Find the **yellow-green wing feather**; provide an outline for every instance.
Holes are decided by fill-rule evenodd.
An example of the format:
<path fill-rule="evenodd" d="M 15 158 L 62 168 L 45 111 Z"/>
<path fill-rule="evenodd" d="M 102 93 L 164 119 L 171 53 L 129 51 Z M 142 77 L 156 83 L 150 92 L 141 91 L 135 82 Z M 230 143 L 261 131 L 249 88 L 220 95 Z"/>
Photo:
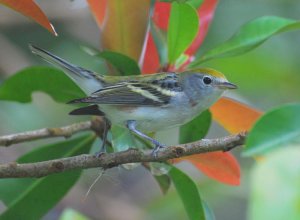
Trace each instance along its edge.
<path fill-rule="evenodd" d="M 177 93 L 183 91 L 179 83 L 177 74 L 173 73 L 167 73 L 161 74 L 155 77 L 153 76 L 149 77 L 135 78 L 131 77 L 126 79 L 127 78 L 122 77 L 123 81 L 116 83 L 115 82 L 110 85 L 109 84 L 105 87 L 93 93 L 91 96 L 84 98 L 71 101 L 71 103 L 91 103 L 100 104 L 123 105 L 153 106 L 165 105 L 169 103 L 170 99 L 176 95 Z"/>

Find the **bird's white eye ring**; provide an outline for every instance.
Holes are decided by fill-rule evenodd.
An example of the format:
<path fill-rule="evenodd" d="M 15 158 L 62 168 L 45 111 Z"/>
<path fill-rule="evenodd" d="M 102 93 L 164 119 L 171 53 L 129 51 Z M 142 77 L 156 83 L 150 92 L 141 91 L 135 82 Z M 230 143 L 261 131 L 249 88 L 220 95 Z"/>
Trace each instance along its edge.
<path fill-rule="evenodd" d="M 212 83 L 212 79 L 210 77 L 206 76 L 202 78 L 204 79 L 203 80 L 204 84 L 208 85 Z"/>

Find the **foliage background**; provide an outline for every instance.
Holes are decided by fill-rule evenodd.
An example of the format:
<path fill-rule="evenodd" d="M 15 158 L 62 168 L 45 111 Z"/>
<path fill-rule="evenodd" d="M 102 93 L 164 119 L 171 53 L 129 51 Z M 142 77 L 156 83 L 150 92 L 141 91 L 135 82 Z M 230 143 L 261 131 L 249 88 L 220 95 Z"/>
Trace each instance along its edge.
<path fill-rule="evenodd" d="M 105 67 L 103 62 L 97 58 L 92 58 L 81 51 L 78 45 L 87 43 L 95 47 L 99 47 L 99 31 L 84 1 L 80 0 L 69 1 L 65 0 L 61 1 L 57 0 L 38 2 L 41 7 L 55 26 L 60 36 L 56 38 L 34 23 L 20 15 L 4 7 L 0 7 L 0 82 L 20 69 L 36 64 L 47 65 L 31 54 L 26 43 L 31 42 L 44 48 L 48 49 L 74 63 L 95 70 Z M 80 211 L 91 218 L 102 219 L 146 219 L 187 218 L 177 195 L 173 189 L 167 196 L 162 196 L 158 186 L 151 175 L 142 168 L 137 168 L 132 172 L 119 168 L 115 168 L 106 173 L 100 180 L 86 199 L 82 201 L 89 186 L 100 172 L 96 169 L 85 171 L 80 181 L 68 194 L 44 219 L 50 219 L 57 218 L 64 209 L 70 207 Z M 300 55 L 299 33 L 286 33 L 275 37 L 268 41 L 256 50 L 239 57 L 220 59 L 205 63 L 205 66 L 213 67 L 225 73 L 229 80 L 239 85 L 238 98 L 259 109 L 266 110 L 284 103 L 300 101 L 299 91 L 300 79 L 299 69 L 300 65 L 299 59 Z M 264 1 L 254 0 L 221 0 L 218 5 L 212 25 L 204 43 L 201 48 L 203 50 L 227 39 L 244 23 L 254 18 L 265 15 L 275 15 L 299 20 L 300 1 L 294 0 L 268 0 Z M 0 116 L 0 134 L 7 134 L 45 127 L 58 127 L 74 122 L 74 117 L 66 115 L 73 107 L 55 103 L 46 94 L 36 93 L 34 97 L 34 102 L 30 104 L 22 104 L 1 101 Z M 180 165 L 198 181 L 201 194 L 204 199 L 214 211 L 216 219 L 246 219 L 250 190 L 250 174 L 253 168 L 252 159 L 241 158 L 242 172 L 242 179 L 241 186 L 237 187 L 226 186 L 204 177 L 190 165 L 184 164 Z M 10 149 L 0 148 L 0 157 L 1 163 L 11 161 L 42 142 L 35 142 L 10 147 Z M 221 136 L 227 133 L 214 124 L 209 136 Z M 164 138 L 167 134 L 176 130 L 163 132 L 160 136 Z M 165 144 L 172 144 L 175 140 L 165 140 Z M 75 119 L 80 121 L 84 119 L 79 117 Z M 240 154 L 238 149 L 236 155 Z"/>

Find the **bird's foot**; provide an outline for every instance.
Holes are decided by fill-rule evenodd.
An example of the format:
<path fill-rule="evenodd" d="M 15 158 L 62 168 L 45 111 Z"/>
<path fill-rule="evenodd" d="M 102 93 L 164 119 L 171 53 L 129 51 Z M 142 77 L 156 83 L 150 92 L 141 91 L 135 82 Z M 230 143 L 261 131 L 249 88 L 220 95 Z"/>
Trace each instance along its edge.
<path fill-rule="evenodd" d="M 163 145 L 158 142 L 156 144 L 155 142 L 155 147 L 152 152 L 151 154 L 155 159 L 158 155 L 159 150 L 165 147 L 165 145 Z"/>
<path fill-rule="evenodd" d="M 95 155 L 97 158 L 98 158 L 107 153 L 106 150 L 106 148 L 102 146 L 100 151 L 96 152 Z"/>
<path fill-rule="evenodd" d="M 107 152 L 98 151 L 100 152 L 96 152 L 95 155 L 96 158 L 99 158 Z"/>

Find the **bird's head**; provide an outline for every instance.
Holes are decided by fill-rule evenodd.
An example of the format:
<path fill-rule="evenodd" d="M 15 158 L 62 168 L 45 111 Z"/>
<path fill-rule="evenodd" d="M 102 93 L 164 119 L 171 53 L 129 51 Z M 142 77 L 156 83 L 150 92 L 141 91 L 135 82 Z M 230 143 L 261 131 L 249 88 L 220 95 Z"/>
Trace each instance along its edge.
<path fill-rule="evenodd" d="M 184 88 L 188 96 L 189 96 L 198 100 L 206 100 L 207 104 L 211 104 L 217 100 L 222 94 L 226 90 L 231 89 L 235 89 L 238 87 L 234 84 L 229 82 L 226 78 L 222 73 L 212 69 L 206 68 L 200 68 L 198 69 L 194 69 L 183 72 L 181 74 Z"/>

